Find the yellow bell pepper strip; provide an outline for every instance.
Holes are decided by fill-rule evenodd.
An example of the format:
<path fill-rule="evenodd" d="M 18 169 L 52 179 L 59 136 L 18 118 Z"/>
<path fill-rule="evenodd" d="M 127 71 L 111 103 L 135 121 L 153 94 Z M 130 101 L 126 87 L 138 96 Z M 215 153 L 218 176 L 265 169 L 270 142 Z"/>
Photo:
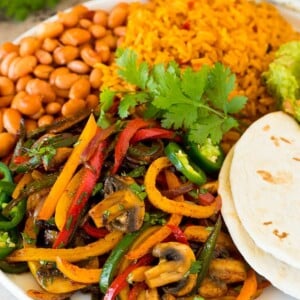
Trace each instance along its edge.
<path fill-rule="evenodd" d="M 249 269 L 247 273 L 247 277 L 241 289 L 239 294 L 236 299 L 237 300 L 252 300 L 255 295 L 257 291 L 257 280 L 256 275 L 253 269 Z"/>
<path fill-rule="evenodd" d="M 74 262 L 86 259 L 90 257 L 102 255 L 112 250 L 122 238 L 123 234 L 118 231 L 113 231 L 108 233 L 104 238 L 84 246 L 80 246 L 75 248 L 62 249 L 40 248 L 27 248 L 16 250 L 6 258 L 8 262 L 31 261 L 38 261 L 42 260 L 49 261 L 56 261 L 56 257 L 60 257 L 69 261 L 70 262 Z"/>
<path fill-rule="evenodd" d="M 33 180 L 31 173 L 27 173 L 23 175 L 17 184 L 12 194 L 12 198 L 14 199 L 18 199 L 20 196 L 25 186 Z"/>
<path fill-rule="evenodd" d="M 138 130 L 142 128 L 148 127 L 150 123 L 142 119 L 136 118 L 138 119 L 133 119 L 129 121 L 126 125 L 126 126 L 118 136 L 114 154 L 114 163 L 113 167 L 111 171 L 112 174 L 116 174 L 120 167 L 124 158 L 129 147 L 130 141 L 131 139 Z"/>
<path fill-rule="evenodd" d="M 102 141 L 98 146 L 94 154 L 88 163 L 88 166 L 84 166 L 84 172 L 82 176 L 82 180 L 79 186 L 77 186 L 73 192 L 72 202 L 68 210 L 67 218 L 62 230 L 58 234 L 53 244 L 53 248 L 61 248 L 65 247 L 73 236 L 78 226 L 81 216 L 82 212 L 88 201 L 92 193 L 98 179 L 100 175 L 103 163 L 105 159 L 105 150 L 107 146 L 106 141 Z"/>
<path fill-rule="evenodd" d="M 76 265 L 72 264 L 66 260 L 59 257 L 57 257 L 56 260 L 56 266 L 64 275 L 66 277 L 73 281 L 82 283 L 87 284 L 93 284 L 98 282 L 102 271 L 100 268 L 93 269 L 85 268 L 81 268 Z"/>
<path fill-rule="evenodd" d="M 220 209 L 220 199 L 216 199 L 211 205 L 206 206 L 202 206 L 191 203 L 185 201 L 179 202 L 169 199 L 161 194 L 161 193 L 156 187 L 156 179 L 161 170 L 171 166 L 171 163 L 167 157 L 160 157 L 153 162 L 149 167 L 146 173 L 144 183 L 148 198 L 152 205 L 161 210 L 168 213 L 177 214 L 194 218 L 207 218 L 217 213 Z"/>
<path fill-rule="evenodd" d="M 62 194 L 68 184 L 81 161 L 80 159 L 82 153 L 96 133 L 97 129 L 97 124 L 93 115 L 90 116 L 79 138 L 78 142 L 74 148 L 72 152 L 55 183 L 51 189 L 49 194 L 46 199 L 38 215 L 38 219 L 43 220 L 47 220 L 54 214 L 56 205 L 58 200 Z"/>
<path fill-rule="evenodd" d="M 171 228 L 168 227 L 168 225 L 172 225 L 177 226 L 179 225 L 182 219 L 182 215 L 176 214 L 172 214 L 167 223 L 158 230 L 150 236 L 138 247 L 129 251 L 126 256 L 128 259 L 132 260 L 137 259 L 150 252 L 153 247 L 157 244 L 161 242 L 169 236 L 171 232 Z M 180 184 L 179 180 L 175 174 L 168 170 L 165 170 L 165 173 L 168 186 L 170 189 L 177 188 Z M 175 198 L 174 201 L 179 201 L 184 202 L 184 198 L 182 195 Z"/>
<path fill-rule="evenodd" d="M 70 297 L 74 294 L 72 293 L 56 294 L 49 293 L 44 291 L 40 291 L 32 289 L 30 289 L 26 291 L 26 294 L 30 297 L 35 300 L 65 300 L 70 299 Z"/>
<path fill-rule="evenodd" d="M 61 276 L 56 276 L 46 277 L 40 274 L 39 271 L 42 266 L 41 262 L 37 261 L 27 261 L 29 269 L 33 276 L 37 282 L 47 293 L 45 293 L 45 297 L 49 295 L 48 293 L 53 294 L 63 294 L 73 292 L 82 289 L 87 285 L 75 282 Z M 33 217 L 29 216 L 26 220 L 25 224 L 24 233 L 24 237 L 23 241 L 24 249 L 36 249 L 35 243 L 37 238 L 37 232 L 35 226 L 35 221 Z"/>

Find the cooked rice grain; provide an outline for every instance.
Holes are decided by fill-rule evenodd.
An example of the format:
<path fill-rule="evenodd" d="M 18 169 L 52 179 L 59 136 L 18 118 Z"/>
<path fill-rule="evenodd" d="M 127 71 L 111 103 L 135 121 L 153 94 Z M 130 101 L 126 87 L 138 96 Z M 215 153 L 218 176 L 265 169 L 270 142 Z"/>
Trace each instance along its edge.
<path fill-rule="evenodd" d="M 272 98 L 268 96 L 261 80 L 261 73 L 266 70 L 276 51 L 282 43 L 300 38 L 272 5 L 265 3 L 258 4 L 245 0 L 175 0 L 171 1 L 159 0 L 153 0 L 146 4 L 135 3 L 130 6 L 130 12 L 127 25 L 125 38 L 122 47 L 130 47 L 138 54 L 141 60 L 145 60 L 151 64 L 161 62 L 176 61 L 183 66 L 190 65 L 197 70 L 204 64 L 212 64 L 219 61 L 230 67 L 237 76 L 237 93 L 246 95 L 249 100 L 243 113 L 244 117 L 252 121 L 275 108 L 275 104 Z M 102 65 L 104 86 L 119 88 L 120 83 L 116 78 L 116 65 L 106 66 Z"/>

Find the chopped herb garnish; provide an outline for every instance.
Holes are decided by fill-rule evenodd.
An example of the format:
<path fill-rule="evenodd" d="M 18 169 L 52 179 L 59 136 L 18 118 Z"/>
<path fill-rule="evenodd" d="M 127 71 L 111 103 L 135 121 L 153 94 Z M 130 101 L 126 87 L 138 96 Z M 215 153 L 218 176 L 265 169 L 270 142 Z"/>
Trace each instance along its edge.
<path fill-rule="evenodd" d="M 121 100 L 118 109 L 119 118 L 127 118 L 132 110 L 139 105 L 143 104 L 145 108 L 145 116 L 159 120 L 164 128 L 170 128 L 188 133 L 188 140 L 202 145 L 209 137 L 213 143 L 219 143 L 224 133 L 235 127 L 238 127 L 238 121 L 231 115 L 239 112 L 245 105 L 247 98 L 243 96 L 235 96 L 230 98 L 231 93 L 235 87 L 235 75 L 231 73 L 229 68 L 217 62 L 213 67 L 203 66 L 200 70 L 196 71 L 189 67 L 184 70 L 180 70 L 179 65 L 173 61 L 169 62 L 166 66 L 162 64 L 157 64 L 151 67 L 145 62 L 138 63 L 137 53 L 129 49 L 118 49 L 117 54 L 117 63 L 120 77 L 127 82 L 136 86 L 138 91 L 112 91 L 108 89 L 103 91 L 100 98 L 101 112 L 98 122 L 106 126 L 110 118 L 105 114 L 111 106 L 116 95 L 121 96 Z"/>

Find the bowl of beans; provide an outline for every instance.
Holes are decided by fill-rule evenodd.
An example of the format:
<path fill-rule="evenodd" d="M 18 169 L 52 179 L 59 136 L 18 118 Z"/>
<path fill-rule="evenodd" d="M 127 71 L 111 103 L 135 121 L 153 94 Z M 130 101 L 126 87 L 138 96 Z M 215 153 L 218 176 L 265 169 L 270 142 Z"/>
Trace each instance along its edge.
<path fill-rule="evenodd" d="M 12 42 L 6 42 L 0 45 L 0 158 L 7 156 L 12 150 L 15 145 L 22 120 L 27 133 L 39 127 L 50 124 L 59 118 L 72 116 L 85 109 L 94 109 L 99 103 L 99 88 L 101 84 L 101 70 L 93 67 L 98 63 L 110 64 L 113 60 L 114 52 L 125 34 L 125 26 L 128 13 L 128 3 L 115 1 L 91 1 L 81 5 L 76 6 L 66 11 L 59 12 L 53 17 L 26 32 Z"/>

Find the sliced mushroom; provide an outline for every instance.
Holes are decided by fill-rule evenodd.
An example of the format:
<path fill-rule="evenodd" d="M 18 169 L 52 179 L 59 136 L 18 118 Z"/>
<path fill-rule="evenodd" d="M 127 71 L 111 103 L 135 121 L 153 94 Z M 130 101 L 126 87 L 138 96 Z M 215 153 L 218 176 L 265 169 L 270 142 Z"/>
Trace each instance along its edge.
<path fill-rule="evenodd" d="M 159 300 L 160 298 L 158 292 L 156 288 L 152 288 L 154 289 L 148 289 L 141 291 L 137 298 L 137 300 Z"/>
<path fill-rule="evenodd" d="M 132 232 L 138 230 L 142 226 L 144 218 L 145 212 L 145 206 L 143 201 L 135 194 L 129 189 L 125 189 L 113 193 L 108 196 L 101 201 L 89 211 L 89 214 L 92 219 L 97 227 L 101 227 L 105 226 L 112 227 L 124 232 Z"/>
<path fill-rule="evenodd" d="M 176 242 L 169 242 L 165 243 L 161 243 L 157 245 L 153 248 L 152 254 L 160 259 L 158 265 L 150 269 L 145 272 L 145 276 L 147 285 L 151 288 L 159 287 L 167 285 L 173 283 L 180 282 L 188 273 L 190 269 L 191 265 L 195 260 L 195 256 L 192 250 L 188 245 Z M 183 288 L 179 283 L 179 289 Z"/>

